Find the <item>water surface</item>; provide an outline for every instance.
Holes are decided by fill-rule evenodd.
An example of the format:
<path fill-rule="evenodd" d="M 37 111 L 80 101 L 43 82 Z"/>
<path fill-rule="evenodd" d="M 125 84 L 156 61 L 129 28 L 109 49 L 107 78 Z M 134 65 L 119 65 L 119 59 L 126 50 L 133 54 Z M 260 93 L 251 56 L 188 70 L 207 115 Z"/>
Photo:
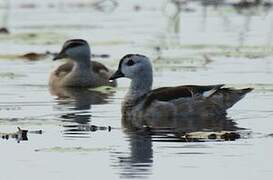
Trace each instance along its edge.
<path fill-rule="evenodd" d="M 118 1 L 118 6 L 107 0 L 100 9 L 91 5 L 71 4 L 60 1 L 29 1 L 24 3 L 13 0 L 8 11 L 1 5 L 1 13 L 8 13 L 7 24 L 12 34 L 0 36 L 0 133 L 15 133 L 18 127 L 29 130 L 26 140 L 16 138 L 2 139 L 0 143 L 1 155 L 1 168 L 0 179 L 111 179 L 130 178 L 147 179 L 166 179 L 171 177 L 197 179 L 271 179 L 273 175 L 272 140 L 273 126 L 273 86 L 272 82 L 273 72 L 273 49 L 272 45 L 273 21 L 273 14 L 260 9 L 240 14 L 229 6 L 215 8 L 201 6 L 199 2 L 189 3 L 185 10 L 178 13 L 172 3 L 165 1 Z M 218 121 L 205 123 L 198 121 L 185 125 L 189 128 L 200 131 L 211 130 L 235 130 L 241 133 L 241 138 L 234 141 L 226 141 L 208 140 L 204 142 L 184 142 L 167 131 L 159 134 L 135 133 L 122 128 L 120 107 L 130 81 L 123 79 L 119 80 L 119 87 L 110 91 L 65 91 L 63 96 L 59 97 L 51 94 L 47 85 L 49 73 L 59 64 L 52 61 L 50 55 L 36 61 L 30 61 L 18 56 L 30 52 L 43 53 L 47 51 L 54 52 L 59 51 L 64 41 L 70 38 L 83 38 L 89 41 L 94 54 L 108 54 L 111 58 L 94 58 L 110 67 L 117 68 L 119 59 L 126 53 L 140 53 L 149 56 L 154 62 L 154 88 L 164 86 L 173 86 L 183 84 L 209 84 L 224 83 L 235 88 L 252 87 L 256 89 L 229 110 L 227 118 Z M 42 129 L 42 134 L 36 132 Z"/>

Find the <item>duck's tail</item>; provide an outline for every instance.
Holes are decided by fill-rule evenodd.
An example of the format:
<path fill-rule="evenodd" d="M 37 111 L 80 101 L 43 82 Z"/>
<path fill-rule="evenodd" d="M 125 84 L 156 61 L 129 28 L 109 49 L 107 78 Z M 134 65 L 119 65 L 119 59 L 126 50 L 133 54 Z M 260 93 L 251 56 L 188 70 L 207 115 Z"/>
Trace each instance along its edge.
<path fill-rule="evenodd" d="M 216 99 L 220 100 L 220 98 L 225 109 L 231 108 L 231 107 L 245 96 L 245 95 L 253 90 L 253 88 L 236 89 L 226 88 L 222 88 L 218 90 L 213 97 L 216 97 Z"/>

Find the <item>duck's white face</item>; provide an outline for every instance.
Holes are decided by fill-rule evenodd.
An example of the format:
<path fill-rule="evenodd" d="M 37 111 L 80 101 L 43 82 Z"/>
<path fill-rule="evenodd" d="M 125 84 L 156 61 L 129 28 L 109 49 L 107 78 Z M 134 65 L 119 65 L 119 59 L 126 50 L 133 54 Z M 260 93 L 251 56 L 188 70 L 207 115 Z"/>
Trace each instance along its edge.
<path fill-rule="evenodd" d="M 85 40 L 79 39 L 73 39 L 65 42 L 63 46 L 61 51 L 60 52 L 53 60 L 61 59 L 66 58 L 68 58 L 75 61 L 83 59 L 90 58 L 90 49 L 88 44 Z"/>
<path fill-rule="evenodd" d="M 130 79 L 135 79 L 147 74 L 151 74 L 152 72 L 152 66 L 149 59 L 145 56 L 136 54 L 129 54 L 125 56 L 120 60 L 120 61 L 118 69 L 114 75 L 110 78 L 111 80 L 116 79 L 122 77 L 126 77 Z"/>

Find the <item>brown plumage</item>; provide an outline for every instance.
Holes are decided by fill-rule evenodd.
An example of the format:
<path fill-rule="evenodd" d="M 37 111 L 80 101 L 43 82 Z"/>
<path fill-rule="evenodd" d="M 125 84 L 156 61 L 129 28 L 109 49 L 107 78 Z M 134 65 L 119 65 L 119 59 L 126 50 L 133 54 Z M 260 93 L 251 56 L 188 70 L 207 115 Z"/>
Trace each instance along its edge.
<path fill-rule="evenodd" d="M 100 86 L 116 86 L 116 81 L 109 82 L 109 79 L 112 73 L 107 67 L 100 63 L 95 61 L 90 61 L 91 55 L 90 48 L 88 43 L 84 40 L 80 39 L 73 39 L 65 42 L 60 52 L 55 56 L 53 60 L 63 59 L 67 59 L 68 61 L 57 68 L 51 75 L 49 81 L 49 85 L 52 87 L 75 87 L 88 88 L 92 88 Z"/>
<path fill-rule="evenodd" d="M 61 65 L 50 75 L 50 79 L 49 82 L 50 86 L 69 87 L 78 87 L 76 86 L 85 87 L 94 87 L 106 85 L 111 86 L 115 86 L 117 85 L 116 81 L 109 82 L 109 78 L 113 72 L 107 68 L 107 67 L 100 63 L 96 61 L 91 61 L 90 75 L 91 73 L 92 75 L 91 80 L 90 80 L 85 83 L 76 83 L 81 81 L 76 78 L 76 77 L 69 81 L 64 83 L 64 81 L 69 75 L 72 71 L 75 62 L 69 61 Z M 90 77 L 86 77 L 86 79 L 88 78 Z M 78 82 L 74 82 L 74 80 L 76 81 Z"/>
<path fill-rule="evenodd" d="M 73 68 L 73 64 L 72 62 L 68 62 L 66 63 L 65 63 L 59 66 L 55 71 L 55 75 L 57 76 L 61 76 L 61 75 L 69 73 L 72 69 Z M 100 63 L 96 61 L 91 61 L 91 65 L 93 72 L 98 73 L 100 73 L 102 71 L 109 72 L 109 69 L 107 67 Z"/>
<path fill-rule="evenodd" d="M 69 73 L 72 69 L 73 68 L 73 64 L 72 62 L 69 62 L 65 63 L 59 66 L 54 72 L 54 74 L 58 77 L 62 76 Z"/>

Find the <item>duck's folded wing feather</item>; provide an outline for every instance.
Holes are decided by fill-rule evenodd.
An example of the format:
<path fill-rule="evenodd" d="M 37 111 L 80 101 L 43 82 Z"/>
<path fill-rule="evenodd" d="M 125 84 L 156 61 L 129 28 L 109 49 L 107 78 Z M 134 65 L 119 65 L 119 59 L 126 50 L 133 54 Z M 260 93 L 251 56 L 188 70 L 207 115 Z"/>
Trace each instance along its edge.
<path fill-rule="evenodd" d="M 91 61 L 92 65 L 92 68 L 95 73 L 100 73 L 102 71 L 109 72 L 109 69 L 107 67 L 100 63 L 96 61 Z"/>
<path fill-rule="evenodd" d="M 55 71 L 55 75 L 58 76 L 63 76 L 64 74 L 68 74 L 72 69 L 73 67 L 73 63 L 71 62 L 67 62 L 67 63 L 60 65 Z M 98 62 L 95 61 L 91 61 L 92 65 L 92 68 L 93 72 L 94 72 L 98 74 L 104 72 L 109 72 L 108 68 L 102 64 Z"/>
<path fill-rule="evenodd" d="M 150 105 L 153 101 L 157 100 L 162 101 L 168 101 L 180 98 L 186 97 L 201 96 L 208 97 L 215 93 L 218 90 L 223 86 L 224 86 L 224 84 L 220 84 L 218 85 L 201 86 L 195 85 L 189 85 L 173 87 L 164 87 L 152 90 L 145 96 L 145 102 L 144 106 L 146 107 Z"/>
<path fill-rule="evenodd" d="M 105 82 L 103 84 L 103 85 L 114 86 L 118 85 L 117 84 L 116 80 L 115 80 L 111 82 L 110 83 L 109 79 L 114 72 L 110 69 L 109 69 L 104 65 L 100 63 L 95 61 L 91 61 L 92 65 L 92 71 L 96 74 L 99 79 L 99 81 Z"/>
<path fill-rule="evenodd" d="M 64 76 L 70 72 L 71 72 L 71 71 L 73 67 L 73 63 L 69 62 L 66 63 L 61 65 L 55 70 L 55 74 L 57 77 Z"/>

